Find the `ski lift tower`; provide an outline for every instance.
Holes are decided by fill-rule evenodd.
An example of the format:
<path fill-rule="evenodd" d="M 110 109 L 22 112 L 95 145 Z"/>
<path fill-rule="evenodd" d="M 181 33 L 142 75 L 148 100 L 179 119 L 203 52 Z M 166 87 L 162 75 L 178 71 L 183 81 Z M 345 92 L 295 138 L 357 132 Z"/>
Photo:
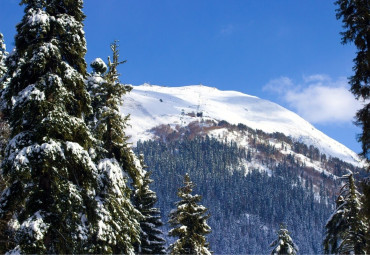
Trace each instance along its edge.
<path fill-rule="evenodd" d="M 196 116 L 202 118 L 203 118 L 203 112 L 201 111 L 201 107 L 200 107 L 202 102 L 201 101 L 201 93 L 199 89 L 198 94 L 198 100 L 197 111 Z M 200 82 L 199 88 L 201 88 L 202 84 Z"/>

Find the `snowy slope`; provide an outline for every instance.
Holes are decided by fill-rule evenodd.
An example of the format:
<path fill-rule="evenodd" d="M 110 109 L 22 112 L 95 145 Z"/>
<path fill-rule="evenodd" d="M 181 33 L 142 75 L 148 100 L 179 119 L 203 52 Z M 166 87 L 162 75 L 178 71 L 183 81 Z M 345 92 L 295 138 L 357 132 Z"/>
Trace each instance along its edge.
<path fill-rule="evenodd" d="M 232 124 L 242 123 L 254 129 L 260 129 L 267 133 L 280 132 L 292 137 L 308 145 L 312 145 L 320 149 L 321 152 L 334 157 L 337 157 L 347 162 L 358 165 L 360 161 L 357 154 L 338 142 L 318 130 L 298 115 L 276 104 L 269 101 L 235 91 L 223 91 L 213 88 L 201 85 L 197 85 L 180 87 L 165 87 L 145 84 L 140 86 L 133 86 L 133 90 L 124 98 L 124 104 L 121 108 L 122 113 L 131 115 L 130 122 L 131 126 L 127 130 L 127 134 L 132 136 L 131 142 L 135 144 L 139 139 L 144 140 L 154 138 L 149 129 L 162 124 L 179 125 L 186 125 L 195 120 L 196 118 L 189 116 L 197 113 L 202 113 L 202 119 L 209 119 L 217 121 L 224 120 Z"/>

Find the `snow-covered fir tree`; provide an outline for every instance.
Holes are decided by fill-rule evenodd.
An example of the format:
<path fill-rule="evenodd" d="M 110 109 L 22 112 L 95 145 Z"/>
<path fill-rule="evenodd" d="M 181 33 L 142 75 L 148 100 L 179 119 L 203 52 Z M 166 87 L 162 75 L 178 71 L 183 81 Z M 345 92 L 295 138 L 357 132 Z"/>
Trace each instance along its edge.
<path fill-rule="evenodd" d="M 169 222 L 173 228 L 169 232 L 169 236 L 179 237 L 169 248 L 171 254 L 210 254 L 209 245 L 206 240 L 205 235 L 210 233 L 211 229 L 206 221 L 210 216 L 207 212 L 207 208 L 198 204 L 201 200 L 201 196 L 191 194 L 195 185 L 192 183 L 188 174 L 184 175 L 184 187 L 181 187 L 178 191 L 178 195 L 182 200 L 176 202 L 176 208 L 170 212 Z"/>
<path fill-rule="evenodd" d="M 278 238 L 270 244 L 270 247 L 273 247 L 271 254 L 272 255 L 286 254 L 291 255 L 297 254 L 298 250 L 298 248 L 296 244 L 295 244 L 290 236 L 286 226 L 280 224 L 280 228 L 277 234 L 278 234 Z"/>
<path fill-rule="evenodd" d="M 6 72 L 5 60 L 8 54 L 6 50 L 6 46 L 4 42 L 4 38 L 2 33 L 0 33 L 0 84 L 2 79 L 2 78 Z"/>
<path fill-rule="evenodd" d="M 4 42 L 3 34 L 0 32 L 0 88 L 5 88 L 5 81 L 3 78 L 7 70 L 5 63 L 6 58 L 8 54 L 6 51 L 6 46 Z M 5 147 L 8 141 L 9 133 L 9 129 L 8 125 L 6 121 L 3 117 L 3 113 L 0 113 L 0 163 L 2 160 Z M 6 250 L 8 245 L 7 226 L 7 220 L 1 218 L 0 223 L 0 251 Z M 5 188 L 5 180 L 0 172 L 0 195 Z"/>
<path fill-rule="evenodd" d="M 6 62 L 8 70 L 12 75 L 8 85 L 3 93 L 3 111 L 11 126 L 10 140 L 5 151 L 5 157 L 2 163 L 2 172 L 5 182 L 5 189 L 0 196 L 0 220 L 8 220 L 9 242 L 9 252 L 38 254 L 49 253 L 87 253 L 88 240 L 92 239 L 90 225 L 97 217 L 95 210 L 96 206 L 95 193 L 98 181 L 98 174 L 96 168 L 87 151 L 92 146 L 92 137 L 82 117 L 91 111 L 90 98 L 85 88 L 84 79 L 86 72 L 86 64 L 84 58 L 86 51 L 86 45 L 82 22 L 85 16 L 82 11 L 83 0 L 24 0 L 20 2 L 25 6 L 25 13 L 22 20 L 17 26 L 17 34 L 15 38 L 15 50 Z"/>
<path fill-rule="evenodd" d="M 343 176 L 345 183 L 342 188 L 336 202 L 336 209 L 327 222 L 326 227 L 326 236 L 323 243 L 324 245 L 324 252 L 328 254 L 365 254 L 366 242 L 366 234 L 369 227 L 364 223 L 366 222 L 364 218 L 360 213 L 362 207 L 361 200 L 361 195 L 356 188 L 353 174 L 350 174 Z"/>
<path fill-rule="evenodd" d="M 0 89 L 2 89 L 6 87 L 7 81 L 6 75 L 7 69 L 5 62 L 8 55 L 8 53 L 6 50 L 6 46 L 4 42 L 3 34 L 1 32 L 0 35 Z M 0 111 L 0 163 L 2 160 L 5 147 L 8 141 L 9 135 L 9 126 L 2 113 Z M 0 178 L 2 178 L 1 176 L 0 174 Z M 0 191 L 1 193 L 1 189 L 0 187 Z M 0 95 L 1 97 L 1 92 Z"/>
<path fill-rule="evenodd" d="M 361 186 L 364 194 L 362 198 L 363 208 L 362 207 L 363 211 L 362 212 L 365 217 L 364 216 L 364 220 L 366 220 L 366 225 L 369 226 L 370 226 L 370 176 L 369 176 L 365 178 L 364 178 L 361 183 L 362 184 Z M 370 231 L 368 226 L 368 232 L 366 236 L 365 235 L 366 243 L 366 250 L 367 254 L 370 254 Z"/>
<path fill-rule="evenodd" d="M 362 101 L 363 107 L 356 113 L 355 120 L 356 118 L 355 124 L 363 130 L 357 137 L 358 141 L 361 142 L 362 148 L 361 154 L 368 163 L 366 167 L 368 172 L 370 172 L 370 87 L 370 38 L 369 34 L 370 14 L 370 2 L 367 0 L 336 0 L 335 3 L 338 8 L 336 10 L 336 18 L 342 20 L 343 30 L 341 33 L 343 44 L 353 43 L 357 49 L 355 58 L 353 59 L 354 65 L 352 69 L 354 73 L 349 78 L 349 83 L 351 86 L 351 91 L 357 99 Z M 370 177 L 368 176 L 362 180 L 363 202 L 363 207 L 364 213 L 367 217 L 367 225 L 370 226 Z M 370 254 L 370 232 L 367 236 L 367 253 Z"/>
<path fill-rule="evenodd" d="M 344 203 L 344 200 L 342 196 L 339 196 L 336 201 L 336 210 L 331 216 L 327 222 L 325 228 L 326 226 L 326 235 L 323 243 L 324 247 L 324 250 L 326 254 L 333 254 L 338 253 L 338 244 L 341 240 L 341 236 L 343 231 L 344 233 L 346 226 L 343 221 L 344 219 L 344 210 L 341 209 Z"/>
<path fill-rule="evenodd" d="M 336 13 L 336 18 L 342 20 L 343 30 L 341 33 L 343 44 L 353 43 L 357 47 L 356 57 L 353 59 L 354 65 L 352 69 L 354 73 L 349 79 L 350 89 L 356 98 L 363 102 L 363 108 L 358 111 L 355 117 L 356 119 L 355 124 L 360 127 L 361 127 L 362 131 L 358 136 L 358 141 L 361 142 L 362 148 L 361 156 L 362 154 L 370 164 L 370 105 L 369 101 L 370 97 L 370 42 L 369 34 L 370 14 L 370 4 L 368 0 L 337 0 L 334 2 L 337 6 Z"/>
<path fill-rule="evenodd" d="M 139 178 L 142 171 L 139 160 L 135 157 L 131 150 L 127 145 L 124 129 L 127 118 L 123 118 L 119 112 L 119 108 L 122 103 L 122 97 L 130 88 L 120 83 L 118 77 L 117 66 L 124 62 L 119 62 L 119 54 L 117 42 L 110 45 L 113 52 L 113 61 L 108 60 L 108 72 L 106 64 L 100 59 L 95 60 L 90 64 L 94 71 L 88 79 L 87 84 L 92 100 L 92 105 L 94 109 L 93 115 L 88 118 L 89 125 L 95 138 L 96 147 L 94 153 L 100 181 L 96 199 L 97 201 L 98 224 L 96 226 L 97 237 L 93 249 L 94 253 L 115 253 L 134 254 L 134 244 L 139 242 L 139 238 L 140 228 L 139 221 L 142 217 L 139 211 L 135 209 L 130 200 L 131 190 L 127 185 L 127 180 L 132 176 Z"/>
<path fill-rule="evenodd" d="M 157 194 L 148 187 L 154 181 L 150 178 L 151 172 L 145 171 L 143 178 L 139 184 L 134 184 L 135 192 L 133 198 L 133 203 L 135 207 L 139 210 L 144 217 L 140 222 L 141 231 L 140 234 L 140 244 L 137 244 L 135 248 L 135 254 L 166 254 L 165 244 L 165 240 L 163 238 L 163 234 L 160 228 L 163 224 L 161 220 L 160 211 L 159 209 L 154 207 L 157 201 Z M 143 170 L 148 167 L 145 165 L 143 156 L 142 154 L 139 156 L 141 165 Z"/>
<path fill-rule="evenodd" d="M 123 117 L 120 113 L 119 108 L 123 103 L 122 96 L 132 90 L 131 86 L 120 83 L 119 78 L 120 75 L 117 70 L 117 66 L 126 61 L 119 61 L 119 51 L 117 41 L 110 46 L 113 52 L 113 61 L 108 57 L 108 70 L 106 73 L 107 67 L 103 60 L 99 59 L 94 60 L 91 65 L 94 70 L 93 74 L 88 78 L 87 85 L 92 101 L 92 106 L 94 109 L 94 114 L 88 118 L 89 125 L 95 137 L 100 143 L 99 148 L 105 150 L 109 157 L 113 157 L 124 167 L 124 171 L 133 179 L 140 178 L 141 173 L 137 166 L 139 161 L 134 155 L 127 143 L 128 138 L 125 133 L 129 116 Z"/>
<path fill-rule="evenodd" d="M 0 251 L 4 251 L 8 250 L 8 245 L 9 237 L 7 232 L 8 226 L 7 228 L 8 221 L 5 219 L 0 219 Z M 2 192 L 5 188 L 5 182 L 0 174 L 0 192 Z"/>

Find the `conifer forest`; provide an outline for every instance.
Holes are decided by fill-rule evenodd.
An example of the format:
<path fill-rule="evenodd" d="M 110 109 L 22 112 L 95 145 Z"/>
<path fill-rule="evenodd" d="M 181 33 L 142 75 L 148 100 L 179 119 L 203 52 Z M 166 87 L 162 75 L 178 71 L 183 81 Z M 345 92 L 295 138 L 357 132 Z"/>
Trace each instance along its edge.
<path fill-rule="evenodd" d="M 343 23 L 342 42 L 346 44 L 353 42 L 358 50 L 354 59 L 353 76 L 348 78 L 354 97 L 365 102 L 354 118 L 361 131 L 360 136 L 362 165 L 356 165 L 337 157 L 329 155 L 319 147 L 279 132 L 265 132 L 242 123 L 236 124 L 222 120 L 214 121 L 206 118 L 201 111 L 181 113 L 181 118 L 190 118 L 195 121 L 181 125 L 159 125 L 150 130 L 152 138 L 132 144 L 126 130 L 133 124 L 129 115 L 121 114 L 128 104 L 125 98 L 135 88 L 126 84 L 120 73 L 125 65 L 124 50 L 118 40 L 102 46 L 110 49 L 110 57 L 97 56 L 90 64 L 86 63 L 87 43 L 85 38 L 83 0 L 18 0 L 24 11 L 23 18 L 17 23 L 13 50 L 6 46 L 7 38 L 0 34 L 0 254 L 224 254 L 370 254 L 370 201 L 369 148 L 370 118 L 369 112 L 370 50 L 370 0 L 337 0 L 335 4 L 337 19 Z M 243 144 L 232 137 L 243 137 Z M 165 99 L 160 98 L 157 103 L 163 103 Z M 221 136 L 221 130 L 229 135 Z"/>

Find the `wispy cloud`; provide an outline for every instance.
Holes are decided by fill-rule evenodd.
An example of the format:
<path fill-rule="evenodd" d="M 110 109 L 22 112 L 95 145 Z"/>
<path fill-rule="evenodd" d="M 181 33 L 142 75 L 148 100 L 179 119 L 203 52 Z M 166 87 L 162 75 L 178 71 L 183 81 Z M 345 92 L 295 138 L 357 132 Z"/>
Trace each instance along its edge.
<path fill-rule="evenodd" d="M 353 121 L 355 114 L 362 106 L 361 102 L 355 99 L 353 95 L 348 90 L 347 82 L 345 78 L 341 78 L 334 80 L 327 75 L 317 74 L 316 75 L 306 76 L 303 77 L 301 83 L 296 83 L 288 77 L 281 77 L 277 79 L 274 79 L 264 86 L 263 90 L 275 93 L 281 98 L 300 115 L 307 120 L 313 123 L 318 123 L 349 122 Z"/>
<path fill-rule="evenodd" d="M 283 94 L 287 91 L 294 89 L 294 85 L 292 80 L 290 78 L 286 77 L 279 77 L 281 78 L 274 79 L 269 81 L 263 88 L 264 91 L 274 92 L 279 94 L 279 95 Z"/>

